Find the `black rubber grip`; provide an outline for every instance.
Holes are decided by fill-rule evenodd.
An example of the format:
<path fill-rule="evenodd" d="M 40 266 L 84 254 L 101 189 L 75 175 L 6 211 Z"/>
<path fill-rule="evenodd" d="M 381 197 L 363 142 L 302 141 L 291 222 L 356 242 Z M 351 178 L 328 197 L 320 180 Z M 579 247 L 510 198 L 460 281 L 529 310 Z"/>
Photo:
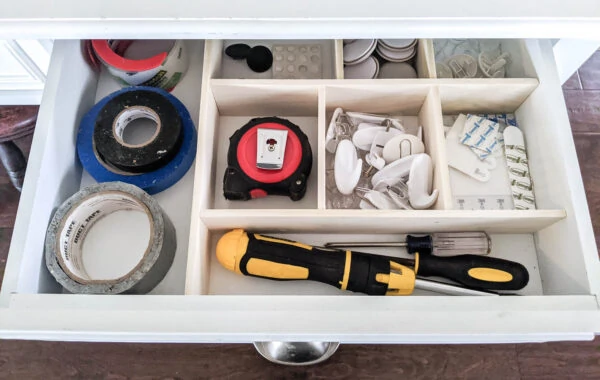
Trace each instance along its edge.
<path fill-rule="evenodd" d="M 341 288 L 343 282 L 347 255 L 345 251 L 319 249 L 315 247 L 306 248 L 289 244 L 285 244 L 286 240 L 277 238 L 273 241 L 258 240 L 253 233 L 248 233 L 249 241 L 247 249 L 240 262 L 240 271 L 246 275 L 284 281 L 288 279 L 257 276 L 248 272 L 248 263 L 252 258 L 268 261 L 272 263 L 291 265 L 308 269 L 308 279 Z M 389 285 L 376 281 L 376 274 L 389 274 L 391 269 L 389 259 L 381 256 L 352 252 L 350 270 L 346 290 L 363 293 L 370 295 L 385 295 Z"/>
<path fill-rule="evenodd" d="M 485 256 L 473 255 L 461 255 L 450 257 L 440 257 L 429 255 L 419 255 L 419 266 L 417 271 L 417 275 L 426 277 L 433 276 L 443 277 L 451 280 L 470 288 L 490 290 L 519 290 L 523 288 L 528 284 L 529 278 L 529 274 L 526 268 L 522 264 L 507 260 Z"/>
<path fill-rule="evenodd" d="M 407 252 L 411 254 L 419 253 L 423 255 L 426 254 L 432 254 L 433 244 L 433 239 L 431 235 L 419 236 L 407 235 L 406 238 L 407 248 Z"/>

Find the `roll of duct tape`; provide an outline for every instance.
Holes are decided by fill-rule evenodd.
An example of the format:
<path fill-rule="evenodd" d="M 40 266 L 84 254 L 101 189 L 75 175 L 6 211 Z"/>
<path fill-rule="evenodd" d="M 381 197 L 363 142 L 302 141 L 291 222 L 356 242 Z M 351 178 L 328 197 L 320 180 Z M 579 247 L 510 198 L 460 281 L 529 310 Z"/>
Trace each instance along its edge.
<path fill-rule="evenodd" d="M 57 281 L 68 291 L 74 293 L 99 294 L 117 294 L 121 293 L 144 294 L 156 287 L 166 274 L 172 265 L 177 245 L 175 228 L 156 200 L 137 187 L 121 182 L 112 182 L 94 185 L 83 189 L 72 196 L 60 206 L 54 215 L 47 230 L 45 245 L 45 255 L 47 268 Z M 149 238 L 141 259 L 125 273 L 117 276 L 101 276 L 89 274 L 91 268 L 85 266 L 83 255 L 88 234 L 99 220 L 118 211 L 128 211 L 145 215 L 149 224 Z M 120 229 L 126 226 L 113 225 L 112 228 Z"/>
<path fill-rule="evenodd" d="M 153 91 L 139 90 L 134 92 L 126 92 L 112 98 L 100 111 L 96 120 L 94 131 L 94 142 L 97 152 L 104 161 L 119 169 L 132 173 L 142 173 L 151 171 L 163 166 L 173 158 L 181 144 L 182 130 L 181 119 L 175 106 L 164 95 Z M 136 144 L 125 141 L 124 134 L 125 129 L 132 121 L 140 118 L 152 120 L 156 126 L 154 133 L 149 140 Z"/>
<path fill-rule="evenodd" d="M 125 53 L 135 44 L 141 45 L 147 43 L 151 49 L 169 41 L 119 40 L 93 40 L 92 45 L 95 53 L 102 63 L 106 66 L 110 73 L 125 85 L 141 85 L 162 88 L 170 92 L 182 78 L 187 70 L 189 62 L 186 50 L 182 40 L 170 41 L 170 48 L 151 57 L 142 59 L 125 58 Z"/>
<path fill-rule="evenodd" d="M 181 179 L 190 168 L 195 158 L 197 142 L 197 133 L 193 122 L 186 108 L 177 98 L 163 90 L 149 87 L 129 87 L 116 92 L 104 98 L 85 114 L 81 122 L 77 138 L 77 150 L 79 158 L 85 170 L 98 182 L 106 182 L 119 181 L 128 183 L 139 187 L 150 194 L 155 194 L 168 188 Z M 113 98 L 124 96 L 128 99 L 135 99 L 142 92 L 150 92 L 158 94 L 174 106 L 180 119 L 182 127 L 181 143 L 173 158 L 161 167 L 152 171 L 140 174 L 127 172 L 115 167 L 101 158 L 94 143 L 94 130 L 101 111 Z M 129 103 L 135 106 L 135 101 Z"/>

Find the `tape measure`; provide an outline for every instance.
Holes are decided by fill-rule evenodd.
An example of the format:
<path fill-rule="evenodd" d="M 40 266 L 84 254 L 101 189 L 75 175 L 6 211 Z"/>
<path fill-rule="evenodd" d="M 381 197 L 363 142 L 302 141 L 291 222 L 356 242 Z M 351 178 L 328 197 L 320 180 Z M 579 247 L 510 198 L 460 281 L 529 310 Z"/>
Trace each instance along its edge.
<path fill-rule="evenodd" d="M 302 199 L 306 192 L 308 178 L 310 174 L 312 165 L 312 152 L 308 138 L 299 127 L 288 120 L 276 117 L 254 118 L 230 136 L 230 143 L 227 160 L 228 164 L 223 181 L 224 197 L 229 200 L 247 200 L 264 197 L 268 195 L 277 195 L 288 196 L 294 201 Z M 265 149 L 271 152 L 275 151 L 276 144 L 282 147 L 281 164 L 275 169 L 264 169 L 257 166 L 257 154 L 262 148 L 258 146 L 259 134 L 264 130 L 273 131 L 273 135 L 281 136 L 281 131 L 288 132 L 285 141 L 279 141 L 275 138 L 265 138 Z"/>

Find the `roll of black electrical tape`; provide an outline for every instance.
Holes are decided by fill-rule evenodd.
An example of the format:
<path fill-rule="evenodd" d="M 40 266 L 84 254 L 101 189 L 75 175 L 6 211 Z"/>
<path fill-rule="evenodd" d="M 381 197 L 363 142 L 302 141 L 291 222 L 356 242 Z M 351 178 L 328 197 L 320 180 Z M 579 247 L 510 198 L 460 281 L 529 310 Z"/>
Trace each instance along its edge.
<path fill-rule="evenodd" d="M 94 144 L 101 159 L 118 169 L 131 173 L 147 173 L 163 166 L 171 160 L 179 150 L 182 140 L 182 121 L 175 106 L 167 99 L 157 92 L 145 90 L 126 92 L 114 97 L 103 106 L 98 115 L 94 128 Z M 133 121 L 141 118 L 149 119 L 156 123 L 156 129 L 153 136 L 147 141 L 137 144 L 131 144 L 126 142 L 123 137 L 125 128 Z"/>
<path fill-rule="evenodd" d="M 124 88 L 105 97 L 90 109 L 82 118 L 77 137 L 77 153 L 83 167 L 97 182 L 109 182 L 118 181 L 128 183 L 139 187 L 151 195 L 165 190 L 172 186 L 182 178 L 193 164 L 196 155 L 197 137 L 196 128 L 192 119 L 184 104 L 174 96 L 159 88 L 133 86 Z M 161 167 L 145 173 L 130 173 L 117 168 L 102 159 L 97 151 L 94 141 L 94 133 L 96 122 L 101 109 L 114 98 L 127 93 L 134 93 L 140 91 L 154 92 L 166 99 L 175 107 L 182 123 L 183 131 L 181 146 L 177 151 L 174 157 Z"/>

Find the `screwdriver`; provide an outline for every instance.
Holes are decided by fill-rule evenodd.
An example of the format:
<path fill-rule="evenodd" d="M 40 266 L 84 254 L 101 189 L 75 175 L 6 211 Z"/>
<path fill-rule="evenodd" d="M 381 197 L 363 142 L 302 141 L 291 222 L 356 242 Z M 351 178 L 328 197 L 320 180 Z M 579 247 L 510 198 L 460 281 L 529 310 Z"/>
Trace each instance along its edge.
<path fill-rule="evenodd" d="M 462 254 L 483 255 L 488 255 L 491 251 L 491 240 L 489 236 L 486 232 L 451 232 L 447 233 L 436 233 L 429 235 L 421 236 L 407 235 L 405 242 L 330 242 L 325 244 L 325 247 L 332 248 L 353 248 L 376 247 L 406 247 L 409 254 L 419 253 L 424 254 L 431 254 L 437 256 L 454 256 Z"/>
<path fill-rule="evenodd" d="M 412 293 L 416 282 L 425 280 L 415 278 L 417 273 L 422 276 L 436 276 L 443 277 L 473 289 L 507 291 L 518 290 L 528 285 L 529 275 L 526 268 L 521 264 L 503 259 L 473 255 L 462 255 L 451 257 L 438 257 L 416 253 L 414 259 L 409 259 L 375 255 L 360 252 L 326 249 L 288 240 L 249 233 L 240 228 L 226 233 L 219 239 L 216 249 L 216 257 L 224 267 L 239 274 L 275 280 L 312 280 L 328 284 L 341 289 L 373 295 L 408 295 Z"/>

